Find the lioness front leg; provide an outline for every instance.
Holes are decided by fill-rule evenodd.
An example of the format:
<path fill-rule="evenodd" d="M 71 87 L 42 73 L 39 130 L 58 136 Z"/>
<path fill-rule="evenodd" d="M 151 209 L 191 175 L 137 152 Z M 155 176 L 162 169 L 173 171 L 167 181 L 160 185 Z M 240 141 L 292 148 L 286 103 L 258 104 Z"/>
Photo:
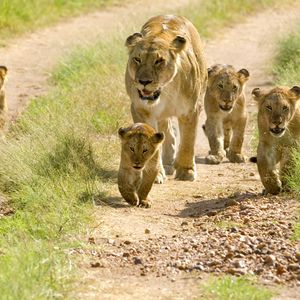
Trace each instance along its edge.
<path fill-rule="evenodd" d="M 280 193 L 282 188 L 282 184 L 279 175 L 279 171 L 276 167 L 277 161 L 277 155 L 276 151 L 271 149 L 267 150 L 266 150 L 265 146 L 261 151 L 260 148 L 260 144 L 258 148 L 257 163 L 258 169 L 261 179 L 262 182 L 265 188 L 265 192 L 268 193 L 272 194 L 276 194 Z"/>
<path fill-rule="evenodd" d="M 233 127 L 233 131 L 232 138 L 230 143 L 229 150 L 227 153 L 227 157 L 231 163 L 244 163 L 246 159 L 244 155 L 242 155 L 242 147 L 244 139 L 245 130 L 247 119 L 247 117 L 243 117 L 245 118 L 241 118 L 236 122 L 235 123 Z"/>
<path fill-rule="evenodd" d="M 222 161 L 225 156 L 224 145 L 223 126 L 221 121 L 217 119 L 211 118 L 206 120 L 205 127 L 205 132 L 209 142 L 210 148 L 209 155 L 205 157 L 205 162 L 208 164 L 218 164 Z"/>
<path fill-rule="evenodd" d="M 194 150 L 196 138 L 199 115 L 200 111 L 196 111 L 187 116 L 185 116 L 178 118 L 179 127 L 180 133 L 180 143 L 178 149 L 178 151 L 174 165 L 176 170 L 175 179 L 188 181 L 187 180 L 191 181 L 195 180 L 196 176 L 196 170 L 194 158 L 194 154 L 195 150 Z"/>
<path fill-rule="evenodd" d="M 165 139 L 162 148 L 162 159 L 163 165 L 166 175 L 172 175 L 175 171 L 174 167 L 175 151 L 176 150 L 175 137 L 172 123 L 171 119 L 165 119 L 167 120 L 159 121 L 158 126 L 159 132 L 163 131 L 165 134 Z"/>

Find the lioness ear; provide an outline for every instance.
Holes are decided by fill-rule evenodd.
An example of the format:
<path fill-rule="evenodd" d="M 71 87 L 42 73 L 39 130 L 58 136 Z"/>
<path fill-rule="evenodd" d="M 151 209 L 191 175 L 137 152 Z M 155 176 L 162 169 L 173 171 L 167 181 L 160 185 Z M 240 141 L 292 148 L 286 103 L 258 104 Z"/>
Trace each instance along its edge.
<path fill-rule="evenodd" d="M 239 70 L 238 73 L 240 80 L 242 80 L 244 82 L 248 80 L 250 75 L 248 70 L 243 68 L 244 69 Z"/>
<path fill-rule="evenodd" d="M 294 86 L 290 89 L 290 93 L 291 92 L 298 98 L 296 99 L 300 98 L 300 87 L 298 86 Z"/>
<path fill-rule="evenodd" d="M 258 101 L 262 94 L 261 90 L 258 88 L 256 88 L 252 90 L 252 95 L 254 100 L 257 101 Z"/>
<path fill-rule="evenodd" d="M 7 68 L 4 66 L 0 66 L 0 76 L 4 79 L 6 77 L 7 73 Z"/>
<path fill-rule="evenodd" d="M 182 51 L 185 47 L 186 43 L 186 39 L 183 36 L 177 35 L 175 39 L 172 42 L 172 46 L 176 52 L 178 52 Z"/>
<path fill-rule="evenodd" d="M 162 143 L 165 137 L 164 133 L 162 132 L 157 132 L 159 133 L 155 133 L 152 137 L 151 139 L 153 143 L 157 144 Z"/>
<path fill-rule="evenodd" d="M 142 35 L 141 33 L 134 33 L 134 34 L 129 36 L 126 40 L 125 46 L 129 48 L 135 46 L 137 42 L 141 40 L 143 36 Z"/>
<path fill-rule="evenodd" d="M 119 127 L 118 133 L 120 138 L 123 139 L 126 133 L 126 129 L 121 127 L 120 129 Z"/>

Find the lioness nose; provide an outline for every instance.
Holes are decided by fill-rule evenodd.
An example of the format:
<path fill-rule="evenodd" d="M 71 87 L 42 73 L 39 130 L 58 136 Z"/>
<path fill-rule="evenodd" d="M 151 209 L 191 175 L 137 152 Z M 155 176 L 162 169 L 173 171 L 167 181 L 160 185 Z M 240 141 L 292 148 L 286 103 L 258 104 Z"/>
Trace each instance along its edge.
<path fill-rule="evenodd" d="M 153 80 L 139 80 L 139 83 L 145 86 L 153 82 L 151 81 Z"/>

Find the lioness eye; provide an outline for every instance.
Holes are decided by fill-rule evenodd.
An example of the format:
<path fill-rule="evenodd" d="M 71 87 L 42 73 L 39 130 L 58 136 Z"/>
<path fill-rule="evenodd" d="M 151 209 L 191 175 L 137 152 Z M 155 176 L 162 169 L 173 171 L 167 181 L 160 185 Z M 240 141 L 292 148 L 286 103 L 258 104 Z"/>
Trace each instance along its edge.
<path fill-rule="evenodd" d="M 237 87 L 238 88 L 235 84 L 233 87 L 233 91 L 237 91 Z"/>
<path fill-rule="evenodd" d="M 130 147 L 130 149 L 133 153 L 134 152 L 134 148 L 132 147 Z"/>
<path fill-rule="evenodd" d="M 218 84 L 218 88 L 223 89 L 223 85 L 224 84 L 220 83 Z"/>
<path fill-rule="evenodd" d="M 288 110 L 288 106 L 283 106 L 283 111 L 287 111 Z"/>
<path fill-rule="evenodd" d="M 272 107 L 269 105 L 266 106 L 267 110 L 272 111 Z"/>
<path fill-rule="evenodd" d="M 160 58 L 155 61 L 155 65 L 158 65 L 164 62 L 164 59 L 162 58 Z"/>
<path fill-rule="evenodd" d="M 135 62 L 139 64 L 140 62 L 141 64 L 141 59 L 137 57 L 134 57 L 133 59 Z"/>
<path fill-rule="evenodd" d="M 149 150 L 145 149 L 144 148 L 143 153 L 145 153 Z"/>

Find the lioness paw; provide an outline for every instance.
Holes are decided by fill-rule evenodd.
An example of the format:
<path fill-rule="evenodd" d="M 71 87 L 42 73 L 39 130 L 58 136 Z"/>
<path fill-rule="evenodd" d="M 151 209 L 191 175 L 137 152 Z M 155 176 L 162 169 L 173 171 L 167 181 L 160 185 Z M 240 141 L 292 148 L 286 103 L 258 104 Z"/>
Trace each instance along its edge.
<path fill-rule="evenodd" d="M 222 156 L 212 155 L 211 154 L 205 157 L 205 163 L 208 164 L 220 164 L 222 162 L 223 158 Z"/>
<path fill-rule="evenodd" d="M 150 208 L 152 205 L 151 201 L 147 199 L 145 200 L 141 200 L 139 205 L 138 206 L 142 208 Z"/>
<path fill-rule="evenodd" d="M 226 155 L 230 162 L 235 163 L 244 163 L 246 162 L 246 158 L 245 156 L 241 154 L 235 153 L 229 150 Z"/>
<path fill-rule="evenodd" d="M 196 179 L 196 175 L 194 170 L 192 169 L 190 169 L 179 167 L 176 170 L 176 172 L 175 179 L 185 181 L 194 181 Z"/>
<path fill-rule="evenodd" d="M 168 175 L 173 175 L 175 171 L 175 169 L 173 165 L 164 165 L 165 174 Z"/>

